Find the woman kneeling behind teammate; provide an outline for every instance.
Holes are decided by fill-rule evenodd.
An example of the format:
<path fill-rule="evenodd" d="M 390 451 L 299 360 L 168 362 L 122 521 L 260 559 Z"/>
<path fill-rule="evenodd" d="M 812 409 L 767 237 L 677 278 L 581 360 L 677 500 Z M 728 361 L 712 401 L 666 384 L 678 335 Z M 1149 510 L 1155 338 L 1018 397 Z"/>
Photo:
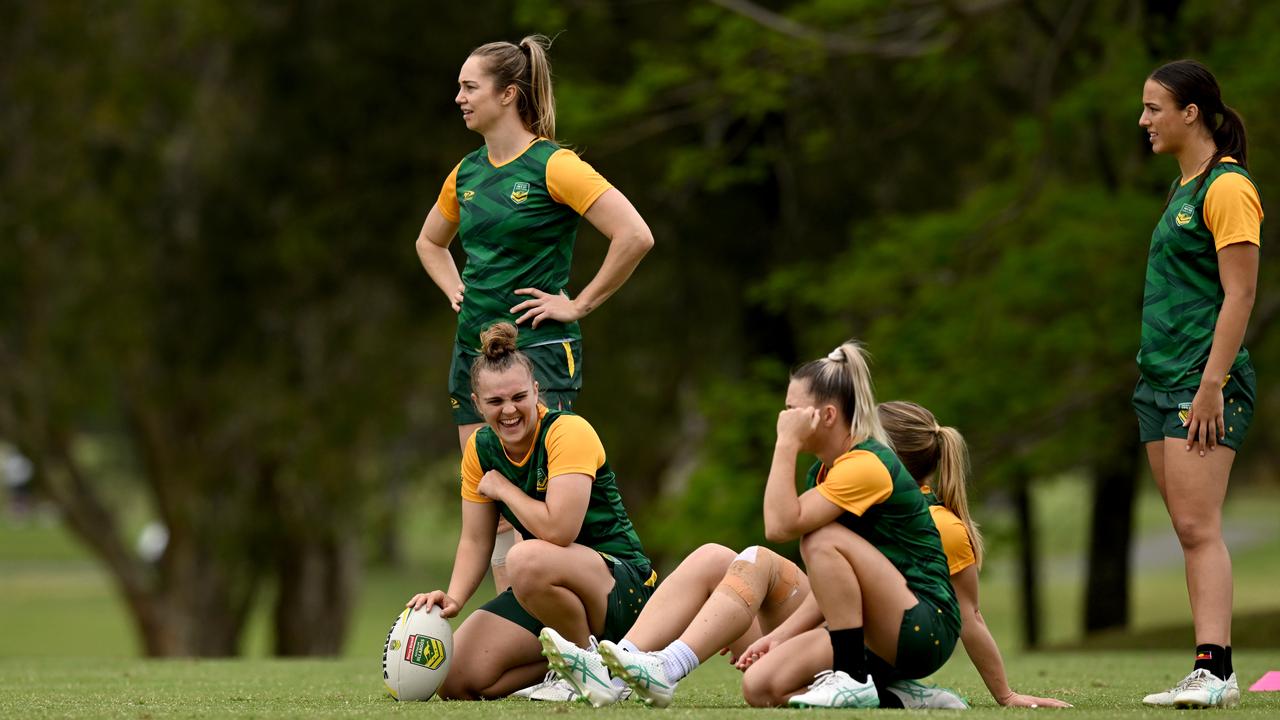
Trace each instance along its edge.
<path fill-rule="evenodd" d="M 447 700 L 501 697 L 536 680 L 546 669 L 536 635 L 543 626 L 554 627 L 568 639 L 585 646 L 591 634 L 620 639 L 638 614 L 657 581 L 623 505 L 599 438 L 585 419 L 568 412 L 550 411 L 539 403 L 530 360 L 516 348 L 516 330 L 510 323 L 499 323 L 481 335 L 483 354 L 475 360 L 471 373 L 474 402 L 486 422 L 467 442 L 462 463 L 462 530 L 448 592 L 434 591 L 415 595 L 406 605 L 418 610 L 440 605 L 444 617 L 454 617 L 475 591 L 485 573 L 500 513 L 528 540 L 515 545 L 506 560 L 512 586 L 467 618 L 455 636 L 455 657 L 439 695 Z"/>

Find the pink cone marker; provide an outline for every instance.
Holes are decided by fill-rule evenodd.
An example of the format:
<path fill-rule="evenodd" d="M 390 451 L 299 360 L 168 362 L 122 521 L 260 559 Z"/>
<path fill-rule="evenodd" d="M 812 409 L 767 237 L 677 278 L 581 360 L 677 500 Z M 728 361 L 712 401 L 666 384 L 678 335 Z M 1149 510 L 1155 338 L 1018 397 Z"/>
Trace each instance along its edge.
<path fill-rule="evenodd" d="M 1266 673 L 1248 689 L 1254 692 L 1280 691 L 1280 671 L 1273 670 Z"/>

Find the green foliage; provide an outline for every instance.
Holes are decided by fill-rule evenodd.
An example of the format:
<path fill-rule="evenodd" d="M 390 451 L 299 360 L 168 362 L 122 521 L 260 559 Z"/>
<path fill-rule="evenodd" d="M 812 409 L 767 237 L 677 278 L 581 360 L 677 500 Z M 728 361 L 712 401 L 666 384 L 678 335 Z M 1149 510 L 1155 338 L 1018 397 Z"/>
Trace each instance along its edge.
<path fill-rule="evenodd" d="M 647 516 L 643 536 L 646 550 L 677 561 L 691 548 L 711 541 L 737 549 L 760 543 L 764 535 L 761 502 L 773 452 L 774 428 L 781 405 L 776 388 L 787 383 L 787 369 L 773 359 L 760 359 L 751 366 L 747 383 L 714 382 L 703 393 L 702 413 L 706 426 L 703 454 L 690 474 L 665 489 L 666 495 Z"/>

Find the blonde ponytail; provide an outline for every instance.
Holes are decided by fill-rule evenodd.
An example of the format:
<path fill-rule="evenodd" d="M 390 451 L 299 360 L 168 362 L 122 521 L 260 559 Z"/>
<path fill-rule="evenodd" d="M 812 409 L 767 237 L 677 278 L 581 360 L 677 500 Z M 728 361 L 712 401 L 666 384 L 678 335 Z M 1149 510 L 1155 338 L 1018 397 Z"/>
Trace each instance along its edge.
<path fill-rule="evenodd" d="M 550 64 L 546 52 L 552 42 L 544 35 L 530 35 L 521 40 L 520 45 L 528 57 L 528 101 L 521 109 L 522 118 L 531 131 L 538 136 L 553 140 L 556 136 L 556 118 L 555 101 Z"/>
<path fill-rule="evenodd" d="M 892 440 L 884 430 L 880 421 L 874 396 L 873 387 L 866 355 L 860 343 L 850 340 L 840 346 L 838 350 L 844 357 L 844 364 L 850 376 L 854 398 L 854 410 L 852 414 L 850 431 L 854 444 L 868 438 L 872 438 L 892 449 Z"/>
<path fill-rule="evenodd" d="M 981 568 L 984 555 L 984 544 L 978 525 L 971 516 L 967 496 L 967 482 L 970 466 L 967 445 L 962 435 L 954 427 L 945 426 L 938 428 L 939 459 L 936 478 L 936 493 L 940 502 L 960 519 L 966 528 L 975 558 L 977 568 Z"/>
<path fill-rule="evenodd" d="M 514 85 L 517 90 L 517 110 L 525 127 L 537 136 L 554 140 L 556 131 L 555 102 L 550 64 L 546 52 L 552 41 L 544 35 L 531 35 L 522 39 L 518 45 L 503 41 L 487 43 L 472 51 L 471 56 L 485 57 L 489 60 L 488 71 L 493 76 L 496 88 L 501 90 Z"/>
<path fill-rule="evenodd" d="M 865 353 L 858 341 L 850 340 L 839 346 L 826 357 L 803 364 L 791 374 L 792 379 L 804 379 L 808 381 L 810 391 L 817 400 L 835 402 L 849 422 L 852 445 L 871 438 L 892 449 L 892 441 L 882 426 L 876 408 L 871 378 Z"/>
<path fill-rule="evenodd" d="M 952 427 L 939 425 L 934 415 L 924 407 L 910 401 L 889 401 L 879 405 L 878 413 L 884 428 L 893 441 L 895 452 L 918 484 L 924 485 L 929 476 L 934 476 L 934 492 L 939 501 L 963 522 L 979 569 L 984 555 L 984 544 L 977 524 L 970 514 L 967 496 L 967 480 L 970 470 L 969 455 L 966 442 L 958 430 Z"/>

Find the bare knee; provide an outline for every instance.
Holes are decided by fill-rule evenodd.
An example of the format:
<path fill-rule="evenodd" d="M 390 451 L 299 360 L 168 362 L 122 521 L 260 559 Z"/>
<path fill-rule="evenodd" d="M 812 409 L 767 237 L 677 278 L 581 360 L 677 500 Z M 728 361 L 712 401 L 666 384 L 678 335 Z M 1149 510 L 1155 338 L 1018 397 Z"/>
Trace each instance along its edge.
<path fill-rule="evenodd" d="M 1220 525 L 1204 517 L 1197 517 L 1186 515 L 1171 516 L 1175 532 L 1184 550 L 1196 550 L 1222 541 Z"/>
<path fill-rule="evenodd" d="M 519 596 L 552 585 L 556 577 L 553 559 L 554 554 L 553 548 L 558 547 L 544 541 L 532 539 L 515 544 L 508 553 L 506 563 L 508 577 L 513 591 Z"/>
<path fill-rule="evenodd" d="M 455 664 L 437 691 L 437 695 L 443 700 L 479 700 L 479 688 L 472 688 L 469 679 L 462 676 L 461 668 Z"/>
<path fill-rule="evenodd" d="M 774 687 L 766 673 L 752 671 L 757 669 L 754 665 L 746 671 L 743 678 L 742 689 L 744 699 L 751 707 L 774 707 L 784 704 L 787 699 L 781 695 L 784 691 Z"/>
<path fill-rule="evenodd" d="M 726 546 L 714 543 L 708 543 L 701 546 L 688 556 L 682 565 L 687 562 L 691 570 L 696 571 L 700 577 L 705 579 L 709 587 L 713 587 L 724 574 L 737 554 Z"/>
<path fill-rule="evenodd" d="M 736 554 L 731 548 L 715 543 L 706 543 L 697 548 L 688 556 L 687 561 L 692 561 L 698 568 L 707 568 L 718 567 L 722 570 L 733 560 Z"/>
<path fill-rule="evenodd" d="M 807 563 L 813 558 L 821 557 L 827 554 L 837 553 L 833 540 L 837 530 L 829 525 L 818 529 L 802 537 L 800 541 L 801 554 Z"/>

